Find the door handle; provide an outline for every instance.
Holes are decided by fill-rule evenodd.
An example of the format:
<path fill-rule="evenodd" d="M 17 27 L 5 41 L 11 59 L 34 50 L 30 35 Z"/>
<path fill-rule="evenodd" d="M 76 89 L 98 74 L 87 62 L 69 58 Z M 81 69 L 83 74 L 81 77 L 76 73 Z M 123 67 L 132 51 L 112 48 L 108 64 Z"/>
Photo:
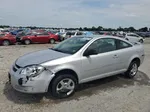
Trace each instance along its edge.
<path fill-rule="evenodd" d="M 115 54 L 113 57 L 114 58 L 118 58 L 118 55 Z"/>

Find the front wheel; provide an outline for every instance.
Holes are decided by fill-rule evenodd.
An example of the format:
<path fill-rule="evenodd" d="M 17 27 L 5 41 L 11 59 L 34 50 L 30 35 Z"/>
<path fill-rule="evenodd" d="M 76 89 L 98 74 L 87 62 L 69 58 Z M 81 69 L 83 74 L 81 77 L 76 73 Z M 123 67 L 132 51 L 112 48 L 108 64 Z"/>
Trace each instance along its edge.
<path fill-rule="evenodd" d="M 2 44 L 4 45 L 2 46 L 6 46 L 10 45 L 10 42 L 8 40 L 4 40 Z"/>
<path fill-rule="evenodd" d="M 138 41 L 141 43 L 145 42 L 141 39 Z"/>
<path fill-rule="evenodd" d="M 136 61 L 135 61 L 131 62 L 131 63 L 126 73 L 125 74 L 128 78 L 132 78 L 135 77 L 138 71 L 138 65 Z"/>
<path fill-rule="evenodd" d="M 24 40 L 24 44 L 27 45 L 31 44 L 31 41 L 27 39 L 28 40 Z"/>
<path fill-rule="evenodd" d="M 50 43 L 53 44 L 55 43 L 55 39 L 50 39 Z"/>
<path fill-rule="evenodd" d="M 52 85 L 50 85 L 51 87 L 52 96 L 56 97 L 57 98 L 65 98 L 70 96 L 73 95 L 74 91 L 75 93 L 75 89 L 77 84 L 77 79 L 72 75 L 62 74 L 58 76 L 53 80 Z"/>

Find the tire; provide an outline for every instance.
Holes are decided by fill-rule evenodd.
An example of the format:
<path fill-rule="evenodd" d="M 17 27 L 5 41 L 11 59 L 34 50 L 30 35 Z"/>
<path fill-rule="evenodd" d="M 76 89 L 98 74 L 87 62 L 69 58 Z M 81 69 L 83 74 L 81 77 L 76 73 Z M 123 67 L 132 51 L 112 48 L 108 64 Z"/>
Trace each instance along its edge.
<path fill-rule="evenodd" d="M 138 71 L 138 65 L 137 61 L 133 61 L 133 63 L 132 61 L 126 73 L 125 74 L 128 78 L 132 78 L 135 77 Z"/>
<path fill-rule="evenodd" d="M 63 99 L 61 98 L 66 98 L 74 94 L 75 90 L 77 86 L 77 80 L 73 75 L 69 74 L 61 74 L 57 76 L 52 82 L 50 86 L 51 90 L 51 93 L 53 97 Z"/>
<path fill-rule="evenodd" d="M 66 38 L 62 37 L 62 41 L 66 40 L 64 39 Z"/>
<path fill-rule="evenodd" d="M 10 45 L 10 41 L 8 40 L 4 40 L 2 44 L 3 46 L 7 46 Z"/>
<path fill-rule="evenodd" d="M 24 44 L 27 45 L 31 44 L 31 41 L 27 39 L 28 40 L 24 40 Z"/>
<path fill-rule="evenodd" d="M 64 37 L 60 36 L 60 41 L 64 41 Z"/>
<path fill-rule="evenodd" d="M 138 41 L 141 43 L 145 42 L 141 39 Z"/>
<path fill-rule="evenodd" d="M 53 44 L 55 43 L 55 39 L 50 39 L 50 43 Z"/>

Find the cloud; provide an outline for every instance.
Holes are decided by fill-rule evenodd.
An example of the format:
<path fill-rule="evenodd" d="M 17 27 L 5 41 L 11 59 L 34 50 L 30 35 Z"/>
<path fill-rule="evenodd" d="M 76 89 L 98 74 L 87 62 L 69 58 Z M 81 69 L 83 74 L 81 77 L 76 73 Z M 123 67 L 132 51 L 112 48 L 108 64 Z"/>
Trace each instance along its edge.
<path fill-rule="evenodd" d="M 128 14 L 127 14 L 124 16 L 131 17 L 136 17 L 137 15 L 130 13 Z"/>
<path fill-rule="evenodd" d="M 110 4 L 109 6 L 110 8 L 114 8 L 115 6 L 115 4 Z"/>
<path fill-rule="evenodd" d="M 25 26 L 32 25 L 36 26 L 65 27 L 85 27 L 85 26 L 89 27 L 96 26 L 113 27 L 117 27 L 119 26 L 126 27 L 130 26 L 141 27 L 145 25 L 150 25 L 147 21 L 149 21 L 150 15 L 149 16 L 150 5 L 150 1 L 148 0 L 94 0 L 10 0 L 0 0 L 1 1 L 0 6 L 0 15 L 4 18 L 3 21 L 0 21 L 0 24 L 18 25 L 18 26 L 22 25 Z"/>

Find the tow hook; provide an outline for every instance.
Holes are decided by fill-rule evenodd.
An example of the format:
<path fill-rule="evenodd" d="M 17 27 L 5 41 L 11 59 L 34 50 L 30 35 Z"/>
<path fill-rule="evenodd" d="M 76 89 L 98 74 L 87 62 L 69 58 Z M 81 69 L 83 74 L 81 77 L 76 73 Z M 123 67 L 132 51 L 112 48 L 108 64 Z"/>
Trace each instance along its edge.
<path fill-rule="evenodd" d="M 21 78 L 18 80 L 18 84 L 21 85 L 26 83 L 29 79 L 28 75 L 26 78 Z"/>

